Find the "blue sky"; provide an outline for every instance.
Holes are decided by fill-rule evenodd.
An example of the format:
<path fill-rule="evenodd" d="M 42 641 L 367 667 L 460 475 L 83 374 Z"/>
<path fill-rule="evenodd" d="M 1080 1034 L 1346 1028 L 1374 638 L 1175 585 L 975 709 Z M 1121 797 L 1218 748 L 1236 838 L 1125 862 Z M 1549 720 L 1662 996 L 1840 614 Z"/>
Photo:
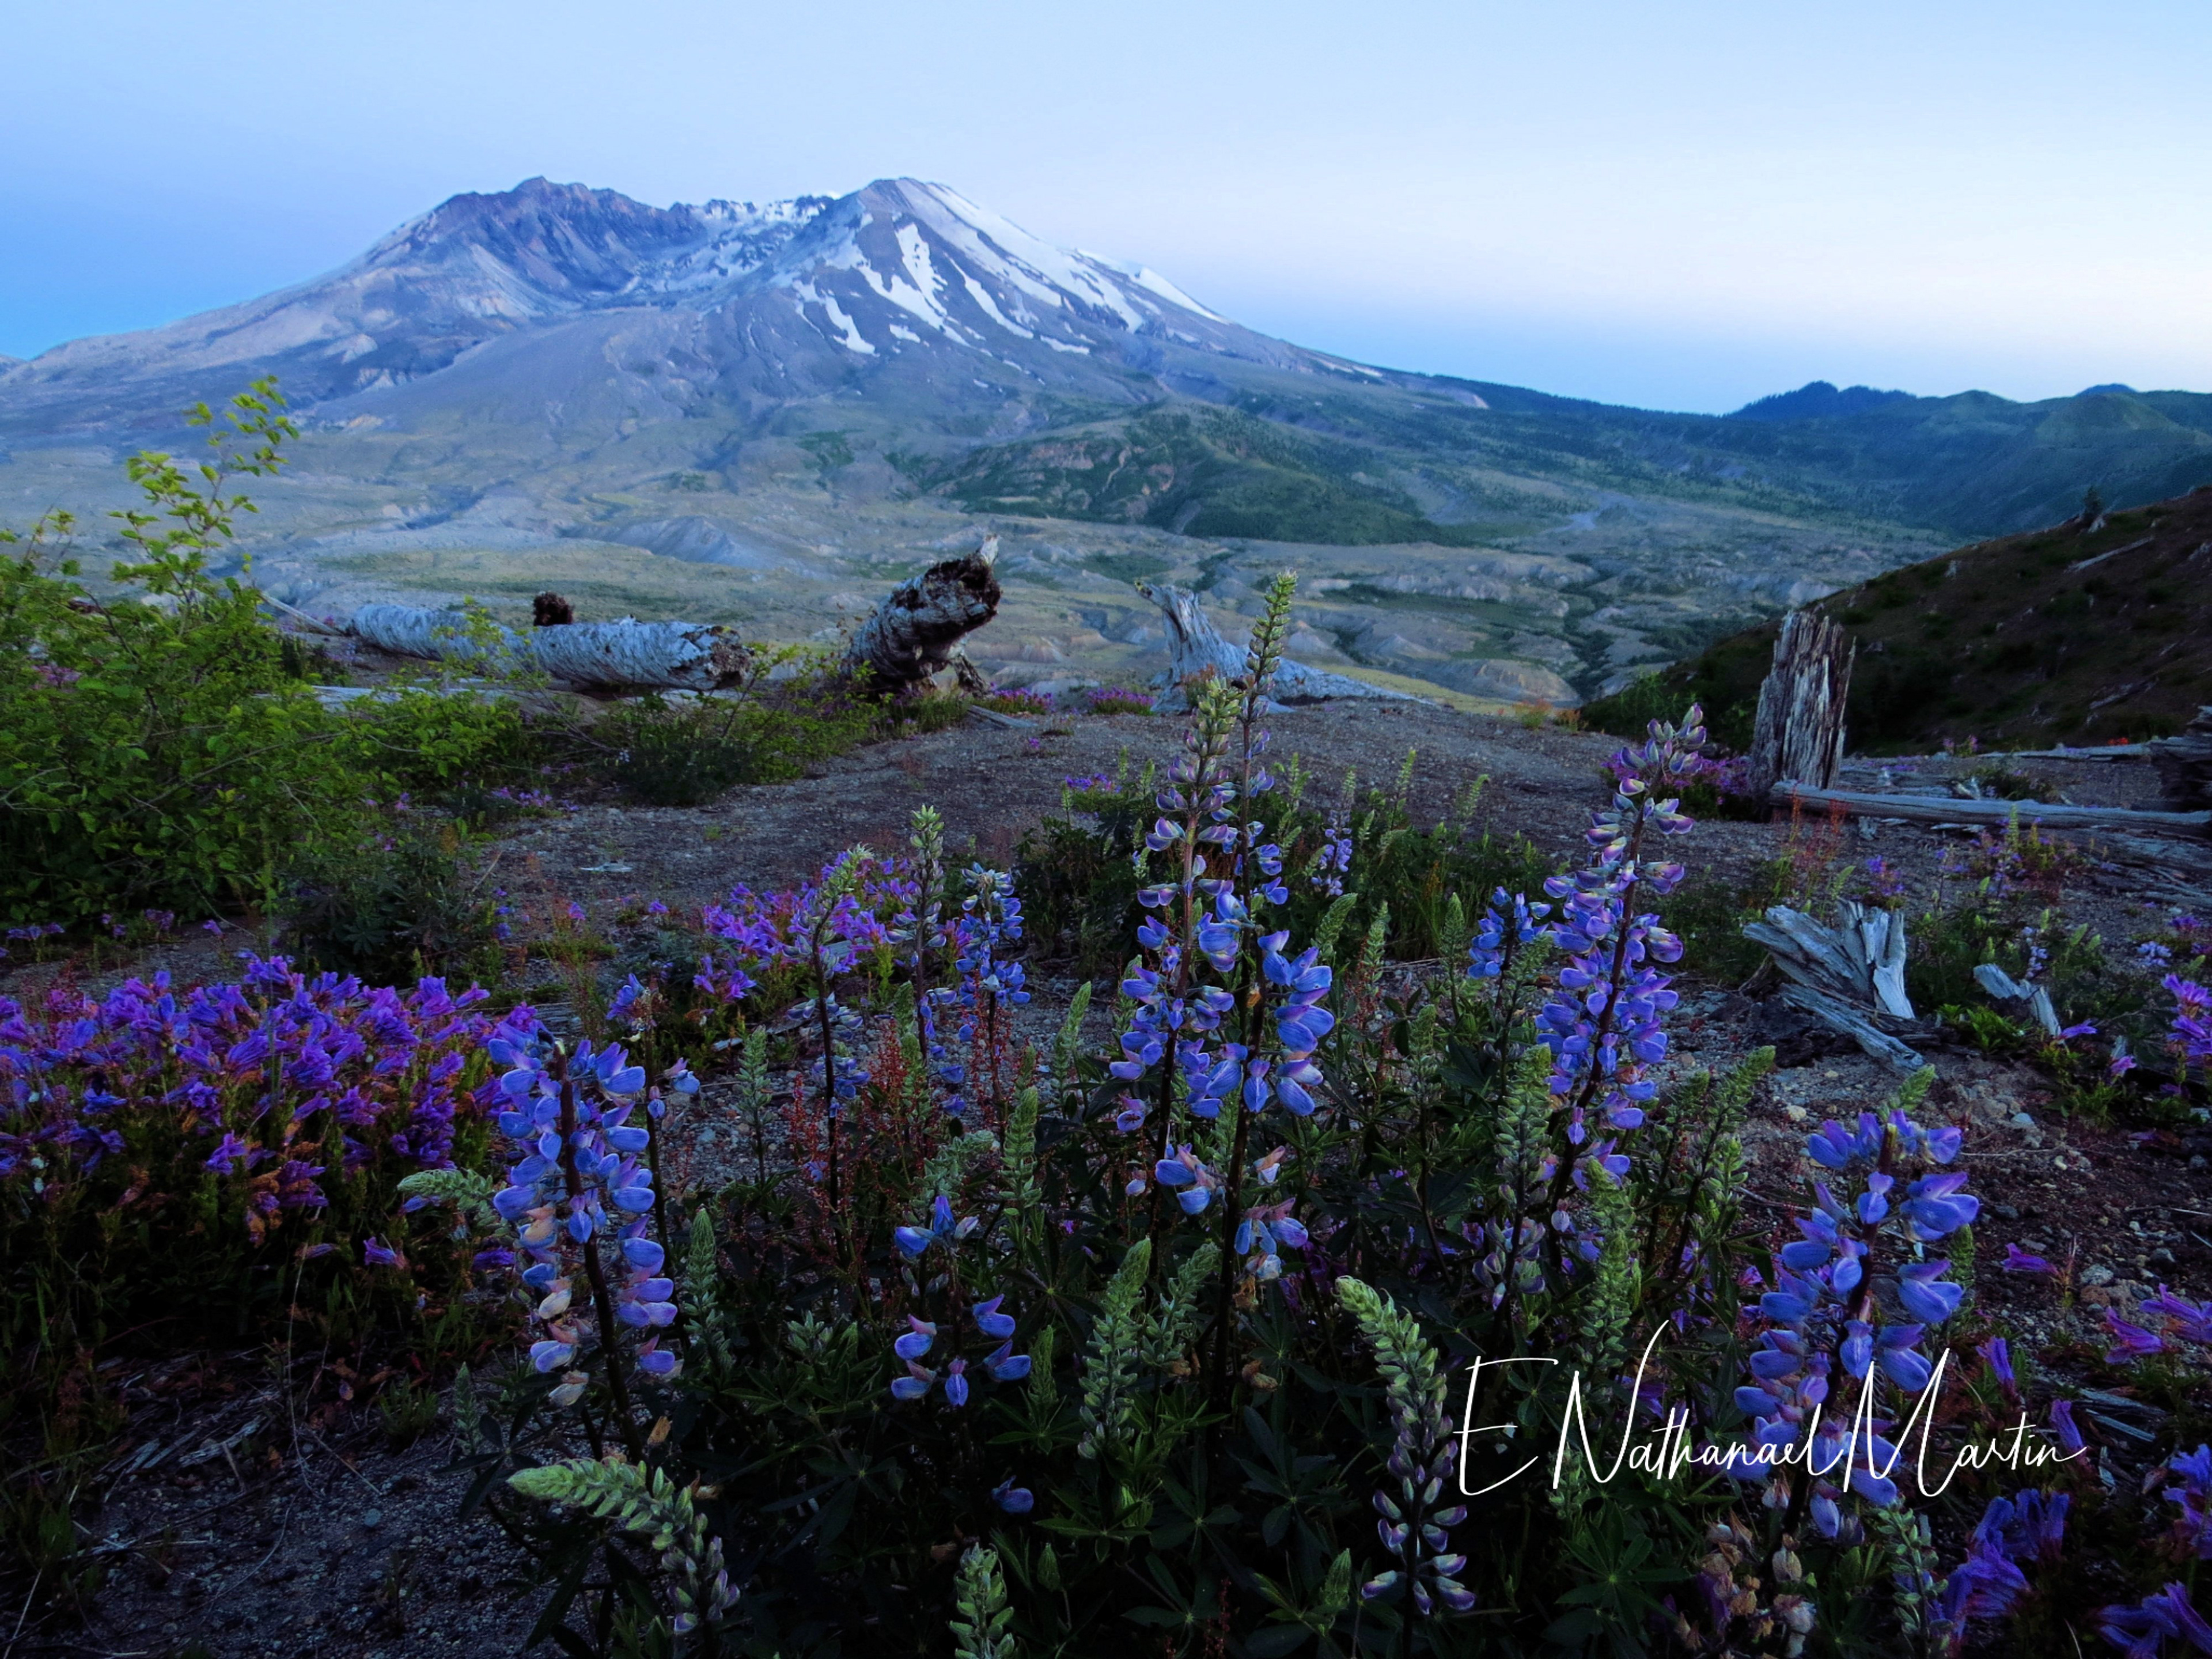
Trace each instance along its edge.
<path fill-rule="evenodd" d="M 1659 407 L 1716 410 L 1813 379 L 2035 398 L 2103 381 L 2212 389 L 2212 107 L 2197 82 L 2212 54 L 2212 8 L 2188 3 L 1648 4 L 1304 3 L 1304 0 L 904 4 L 453 0 L 194 8 L 134 0 L 9 9 L 8 98 L 0 101 L 0 351 L 23 356 L 75 336 L 149 325 L 317 274 L 449 194 L 546 173 L 657 201 L 842 191 L 884 174 L 939 179 L 1052 240 L 1153 264 L 1204 301 L 1259 329 L 1367 360 Z"/>

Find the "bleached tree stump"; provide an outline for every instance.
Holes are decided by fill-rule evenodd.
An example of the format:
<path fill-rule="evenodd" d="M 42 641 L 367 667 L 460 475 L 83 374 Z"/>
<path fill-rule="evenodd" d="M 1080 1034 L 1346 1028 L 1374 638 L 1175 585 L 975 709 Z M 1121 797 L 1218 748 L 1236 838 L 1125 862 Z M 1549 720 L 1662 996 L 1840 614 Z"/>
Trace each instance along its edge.
<path fill-rule="evenodd" d="M 1138 591 L 1160 608 L 1167 623 L 1170 663 L 1162 684 L 1170 699 L 1183 695 L 1189 682 L 1211 678 L 1232 680 L 1245 673 L 1247 647 L 1225 639 L 1202 611 L 1194 595 L 1180 587 L 1137 583 Z M 1302 703 L 1342 698 L 1364 698 L 1420 702 L 1422 699 L 1346 676 L 1316 669 L 1285 658 L 1266 692 L 1282 704 Z"/>
<path fill-rule="evenodd" d="M 1786 617 L 1774 650 L 1772 666 L 1760 690 L 1748 767 L 1747 790 L 1755 799 L 1765 796 L 1778 782 L 1786 780 L 1827 789 L 1833 782 L 1844 746 L 1844 714 L 1855 652 L 1845 629 L 1814 611 L 1801 610 Z"/>
<path fill-rule="evenodd" d="M 846 677 L 863 689 L 879 695 L 893 695 L 935 675 L 952 663 L 957 641 L 994 617 L 1002 593 L 994 569 L 1000 538 L 993 533 L 974 552 L 939 562 L 896 587 L 852 638 L 842 663 Z"/>
<path fill-rule="evenodd" d="M 1896 1034 L 1915 1030 L 1917 1023 L 1903 981 L 1908 939 L 1902 914 L 1841 901 L 1836 926 L 1829 927 L 1784 905 L 1769 908 L 1763 921 L 1745 924 L 1744 934 L 1769 951 L 1775 966 L 1788 981 L 1779 994 L 1784 1001 L 1856 1040 L 1866 1053 L 1901 1071 L 1917 1070 L 1923 1060 Z"/>

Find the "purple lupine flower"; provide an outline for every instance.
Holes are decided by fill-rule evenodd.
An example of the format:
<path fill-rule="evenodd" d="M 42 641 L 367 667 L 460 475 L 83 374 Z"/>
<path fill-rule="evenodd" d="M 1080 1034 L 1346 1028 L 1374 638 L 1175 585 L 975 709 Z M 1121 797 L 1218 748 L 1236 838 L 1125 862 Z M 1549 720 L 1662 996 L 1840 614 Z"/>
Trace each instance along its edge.
<path fill-rule="evenodd" d="M 1186 1214 L 1196 1216 L 1206 1210 L 1221 1183 L 1219 1178 L 1196 1158 L 1190 1146 L 1186 1144 L 1171 1149 L 1171 1155 L 1154 1164 L 1153 1177 L 1162 1186 L 1174 1192 L 1179 1205 Z"/>
<path fill-rule="evenodd" d="M 392 1267 L 404 1269 L 406 1264 L 404 1255 L 388 1247 L 380 1239 L 373 1236 L 362 1240 L 366 1266 Z"/>
<path fill-rule="evenodd" d="M 928 1227 L 901 1226 L 894 1231 L 894 1242 L 903 1255 L 911 1259 L 918 1259 L 932 1246 L 941 1246 L 949 1249 L 974 1232 L 980 1224 L 980 1218 L 969 1218 L 955 1221 L 950 1196 L 940 1193 L 933 1202 Z"/>
<path fill-rule="evenodd" d="M 1468 977 L 1477 980 L 1494 980 L 1507 976 L 1527 948 L 1548 938 L 1544 923 L 1552 912 L 1549 904 L 1532 904 L 1521 895 L 1510 895 L 1502 887 L 1495 889 L 1469 946 Z"/>
<path fill-rule="evenodd" d="M 2086 1443 L 2074 1419 L 2072 1401 L 2056 1398 L 2050 1403 L 2049 1413 L 2055 1437 L 2064 1457 L 2070 1459 L 2086 1449 Z"/>
<path fill-rule="evenodd" d="M 530 1262 L 519 1277 L 538 1297 L 532 1316 L 547 1332 L 532 1348 L 533 1364 L 543 1372 L 568 1364 L 581 1349 L 589 1297 L 578 1306 L 569 1262 L 587 1252 L 597 1257 L 604 1238 L 625 1271 L 617 1283 L 614 1322 L 635 1337 L 634 1361 L 647 1376 L 668 1376 L 678 1369 L 678 1356 L 659 1346 L 659 1334 L 678 1317 L 673 1280 L 663 1273 L 665 1250 L 647 1231 L 654 1200 L 652 1170 L 639 1159 L 649 1142 L 647 1130 L 629 1121 L 659 1091 L 618 1044 L 598 1048 L 584 1040 L 572 1054 L 549 1042 L 528 1010 L 506 1023 L 487 1046 L 493 1064 L 507 1067 L 492 1086 L 501 1104 L 498 1125 L 520 1155 L 493 1206 L 516 1228 L 520 1255 Z M 559 1404 L 580 1398 L 584 1384 L 579 1375 L 555 1392 Z M 596 1340 L 611 1355 L 617 1333 L 601 1329 Z M 668 1080 L 680 1086 L 689 1075 L 678 1066 Z M 580 1191 L 568 1190 L 572 1170 Z"/>
<path fill-rule="evenodd" d="M 1825 1180 L 1814 1182 L 1814 1207 L 1796 1223 L 1802 1237 L 1778 1251 L 1774 1285 L 1758 1298 L 1758 1316 L 1768 1324 L 1748 1362 L 1753 1382 L 1735 1390 L 1737 1404 L 1754 1419 L 1750 1448 L 1732 1449 L 1727 1470 L 1735 1478 L 1772 1480 L 1751 1454 L 1795 1446 L 1809 1428 L 1815 1468 L 1844 1468 L 1841 1485 L 1816 1478 L 1808 1513 L 1823 1537 L 1840 1538 L 1855 1525 L 1838 1501 L 1849 1490 L 1884 1508 L 1898 1500 L 1894 1481 L 1876 1472 L 1894 1462 L 1895 1448 L 1882 1437 L 1887 1420 L 1875 1413 L 1867 1441 L 1850 1440 L 1831 1395 L 1846 1376 L 1871 1389 L 1880 1378 L 1910 1395 L 1928 1387 L 1933 1368 L 1918 1349 L 1925 1326 L 1948 1319 L 1963 1298 L 1960 1287 L 1942 1279 L 1946 1261 L 1904 1261 L 1893 1270 L 1897 1299 L 1914 1323 L 1884 1325 L 1869 1271 L 1885 1250 L 1895 1255 L 1954 1232 L 1976 1212 L 1950 1176 L 1919 1176 L 1905 1188 L 1902 1204 L 1891 1206 L 1899 1169 L 1912 1158 L 1941 1165 L 1955 1158 L 1961 1141 L 1957 1130 L 1924 1128 L 1895 1109 L 1884 1120 L 1865 1113 L 1854 1131 L 1831 1121 L 1807 1141 L 1807 1154 L 1823 1169 L 1853 1179 L 1841 1199 Z"/>
<path fill-rule="evenodd" d="M 2006 1258 L 2002 1266 L 2002 1271 L 2039 1276 L 2056 1276 L 2057 1269 L 2044 1257 L 2021 1251 L 2017 1244 L 2008 1243 Z"/>

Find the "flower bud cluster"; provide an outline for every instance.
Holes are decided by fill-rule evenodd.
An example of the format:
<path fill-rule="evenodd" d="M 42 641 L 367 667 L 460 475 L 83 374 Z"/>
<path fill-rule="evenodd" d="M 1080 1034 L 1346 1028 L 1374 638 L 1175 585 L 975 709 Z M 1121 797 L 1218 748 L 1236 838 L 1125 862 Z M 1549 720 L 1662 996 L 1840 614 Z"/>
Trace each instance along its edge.
<path fill-rule="evenodd" d="M 1421 1617 L 1433 1616 L 1439 1606 L 1456 1613 L 1474 1607 L 1475 1596 L 1458 1581 L 1468 1558 L 1450 1551 L 1448 1530 L 1467 1518 L 1463 1505 L 1438 1506 L 1446 1481 L 1452 1477 L 1456 1453 L 1445 1407 L 1445 1382 L 1439 1356 L 1421 1335 L 1417 1321 L 1360 1280 L 1346 1277 L 1336 1280 L 1338 1299 L 1352 1313 L 1385 1380 L 1395 1439 L 1384 1466 L 1391 1480 L 1373 1495 L 1380 1541 L 1400 1564 L 1367 1581 L 1360 1589 L 1364 1599 L 1408 1599 Z"/>

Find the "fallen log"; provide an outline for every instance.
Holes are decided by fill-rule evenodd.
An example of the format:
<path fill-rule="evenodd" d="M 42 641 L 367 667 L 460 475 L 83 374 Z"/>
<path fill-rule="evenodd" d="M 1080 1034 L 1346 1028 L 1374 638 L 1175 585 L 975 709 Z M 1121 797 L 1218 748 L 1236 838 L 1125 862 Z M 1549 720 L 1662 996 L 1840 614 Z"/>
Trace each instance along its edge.
<path fill-rule="evenodd" d="M 952 665 L 957 641 L 994 617 L 1002 593 L 994 569 L 1000 538 L 993 533 L 974 552 L 934 564 L 928 570 L 900 584 L 852 637 L 842 664 L 844 675 L 861 689 L 880 696 L 896 695 Z"/>
<path fill-rule="evenodd" d="M 570 685 L 597 690 L 644 689 L 711 692 L 742 684 L 751 670 L 751 653 L 734 633 L 721 625 L 626 621 L 535 626 L 524 635 L 496 624 L 475 631 L 462 611 L 373 603 L 356 611 L 346 630 L 356 638 L 393 654 L 451 663 L 484 672 L 539 672 Z"/>
<path fill-rule="evenodd" d="M 2212 811 L 2180 812 L 2048 804 L 2033 800 L 1980 799 L 1823 788 L 1786 781 L 1774 783 L 1767 797 L 1773 806 L 1840 810 L 1847 815 L 1903 819 L 1910 822 L 2002 826 L 2014 820 L 2056 830 L 2093 831 L 2107 830 L 2200 839 L 2212 830 Z"/>
<path fill-rule="evenodd" d="M 2169 805 L 2181 809 L 2212 805 L 2212 705 L 2204 706 L 2179 736 L 2154 741 L 2148 745 Z"/>
<path fill-rule="evenodd" d="M 1844 629 L 1817 612 L 1802 609 L 1785 617 L 1774 648 L 1771 667 L 1759 690 L 1747 769 L 1747 786 L 1754 799 L 1782 780 L 1792 780 L 1825 788 L 1833 782 L 1844 746 L 1844 716 L 1855 649 Z"/>
<path fill-rule="evenodd" d="M 1170 699 L 1183 693 L 1191 681 L 1212 678 L 1231 681 L 1246 672 L 1247 648 L 1225 639 L 1202 611 L 1194 595 L 1181 587 L 1137 583 L 1138 592 L 1161 608 L 1167 623 L 1170 656 L 1169 670 L 1158 683 Z M 1424 699 L 1283 659 L 1265 693 L 1283 704 L 1310 703 L 1334 699 L 1362 698 L 1421 702 Z"/>
<path fill-rule="evenodd" d="M 1916 1071 L 1924 1061 L 1900 1036 L 1921 1031 L 1903 981 L 1908 941 L 1903 915 L 1844 900 L 1838 903 L 1837 926 L 1829 927 L 1786 906 L 1770 907 L 1762 921 L 1744 924 L 1744 935 L 1768 949 L 1772 962 L 1789 982 L 1780 993 L 1783 1000 L 1854 1039 L 1867 1054 L 1901 1071 Z"/>

